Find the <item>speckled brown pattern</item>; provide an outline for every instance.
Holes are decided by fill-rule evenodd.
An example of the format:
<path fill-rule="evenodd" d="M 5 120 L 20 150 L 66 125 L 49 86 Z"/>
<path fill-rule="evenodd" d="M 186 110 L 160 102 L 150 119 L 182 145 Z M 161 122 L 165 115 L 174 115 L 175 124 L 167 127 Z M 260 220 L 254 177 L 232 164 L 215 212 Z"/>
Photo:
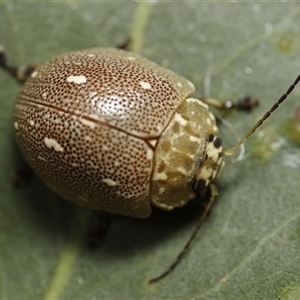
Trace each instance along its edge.
<path fill-rule="evenodd" d="M 114 49 L 92 49 L 62 55 L 38 67 L 24 85 L 17 102 L 15 114 L 15 124 L 17 141 L 30 165 L 46 184 L 67 199 L 92 208 L 135 217 L 147 217 L 151 212 L 149 193 L 149 185 L 153 162 L 153 152 L 156 142 L 180 105 L 194 89 L 193 85 L 185 79 L 133 53 Z"/>

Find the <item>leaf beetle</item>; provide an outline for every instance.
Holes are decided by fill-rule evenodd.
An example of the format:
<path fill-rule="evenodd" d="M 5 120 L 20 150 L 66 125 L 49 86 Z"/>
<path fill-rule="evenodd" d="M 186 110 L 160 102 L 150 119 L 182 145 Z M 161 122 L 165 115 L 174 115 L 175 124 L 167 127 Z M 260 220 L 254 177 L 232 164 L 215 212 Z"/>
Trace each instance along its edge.
<path fill-rule="evenodd" d="M 0 56 L 0 65 L 20 81 L 24 82 L 15 107 L 14 122 L 16 140 L 23 154 L 31 167 L 44 183 L 64 198 L 93 209 L 132 217 L 145 218 L 151 214 L 152 205 L 167 211 L 182 206 L 209 188 L 211 193 L 210 200 L 193 234 L 183 250 L 168 270 L 149 282 L 155 282 L 172 271 L 196 235 L 218 191 L 213 183 L 220 173 L 224 165 L 222 155 L 232 155 L 287 97 L 300 79 L 300 75 L 287 91 L 244 137 L 231 149 L 224 151 L 220 139 L 214 135 L 218 132 L 214 115 L 210 112 L 208 104 L 222 105 L 214 99 L 197 99 L 190 96 L 196 89 L 190 81 L 134 53 L 124 50 L 108 48 L 98 48 L 67 53 L 59 56 L 43 64 L 29 67 L 23 70 L 12 65 L 1 47 Z"/>

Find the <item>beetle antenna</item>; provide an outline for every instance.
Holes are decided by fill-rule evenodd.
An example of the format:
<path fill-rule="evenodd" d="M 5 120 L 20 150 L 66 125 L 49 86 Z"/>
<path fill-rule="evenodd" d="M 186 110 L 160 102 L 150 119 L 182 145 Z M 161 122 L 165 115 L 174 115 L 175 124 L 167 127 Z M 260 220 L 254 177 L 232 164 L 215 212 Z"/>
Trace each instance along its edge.
<path fill-rule="evenodd" d="M 278 100 L 265 114 L 249 131 L 235 146 L 227 150 L 223 151 L 223 154 L 228 156 L 233 155 L 240 146 L 262 125 L 266 119 L 268 119 L 271 114 L 278 108 L 281 103 L 285 101 L 290 93 L 294 90 L 295 86 L 299 83 L 300 79 L 300 75 L 299 74 L 293 83 L 287 90 Z"/>
<path fill-rule="evenodd" d="M 197 225 L 194 230 L 192 234 L 186 243 L 184 247 L 180 253 L 179 253 L 174 261 L 164 272 L 157 276 L 151 279 L 150 279 L 148 283 L 151 284 L 156 282 L 163 278 L 172 272 L 181 260 L 188 250 L 190 246 L 195 239 L 203 223 L 203 222 L 207 215 L 214 201 L 214 197 L 218 195 L 218 191 L 216 186 L 215 185 L 211 183 L 209 187 L 210 187 L 211 193 L 209 201 L 205 207 L 205 209 L 203 213 L 202 213 Z"/>

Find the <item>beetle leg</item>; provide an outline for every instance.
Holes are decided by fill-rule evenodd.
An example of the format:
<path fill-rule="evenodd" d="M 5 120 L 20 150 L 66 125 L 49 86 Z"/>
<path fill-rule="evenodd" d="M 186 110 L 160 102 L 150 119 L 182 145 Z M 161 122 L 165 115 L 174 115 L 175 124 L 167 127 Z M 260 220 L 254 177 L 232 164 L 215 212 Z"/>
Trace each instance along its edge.
<path fill-rule="evenodd" d="M 38 65 L 30 65 L 26 67 L 19 67 L 13 64 L 8 58 L 4 50 L 4 47 L 0 45 L 0 67 L 1 67 L 7 71 L 10 74 L 17 80 L 20 82 L 24 82 L 28 77 L 34 71 L 37 66 Z"/>
<path fill-rule="evenodd" d="M 224 102 L 222 102 L 216 99 L 208 97 L 204 97 L 200 99 L 203 102 L 210 106 L 213 106 L 219 109 L 225 110 L 236 109 L 245 111 L 249 112 L 253 110 L 255 107 L 259 105 L 259 101 L 250 96 L 244 96 L 246 97 L 233 101 L 229 100 Z"/>
<path fill-rule="evenodd" d="M 166 276 L 171 273 L 182 259 L 183 257 L 187 252 L 190 246 L 196 237 L 198 232 L 200 229 L 213 203 L 215 198 L 218 194 L 218 192 L 217 187 L 213 184 L 211 183 L 209 187 L 210 187 L 210 192 L 211 192 L 209 201 L 205 207 L 204 211 L 201 215 L 197 225 L 194 230 L 189 239 L 185 245 L 183 249 L 178 255 L 174 261 L 168 268 L 168 269 L 159 275 L 149 280 L 149 284 L 155 283 Z"/>
<path fill-rule="evenodd" d="M 114 215 L 106 212 L 101 211 L 97 211 L 99 212 L 96 212 L 96 217 L 93 223 L 91 230 L 89 231 L 88 238 L 88 246 L 91 248 L 98 248 L 98 247 L 101 242 L 103 237 L 107 231 L 111 220 Z"/>

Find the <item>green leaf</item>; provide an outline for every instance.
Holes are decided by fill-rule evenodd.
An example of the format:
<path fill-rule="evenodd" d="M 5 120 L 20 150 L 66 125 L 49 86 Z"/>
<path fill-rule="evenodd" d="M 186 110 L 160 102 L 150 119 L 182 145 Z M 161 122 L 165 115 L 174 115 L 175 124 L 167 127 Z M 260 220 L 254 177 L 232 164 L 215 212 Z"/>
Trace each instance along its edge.
<path fill-rule="evenodd" d="M 12 119 L 14 104 L 21 86 L 1 69 L 0 74 L 0 192 L 0 299 L 175 299 L 299 299 L 300 255 L 300 171 L 300 146 L 286 138 L 287 133 L 282 129 L 300 103 L 299 86 L 282 106 L 246 144 L 246 155 L 243 160 L 233 164 L 226 158 L 228 163 L 217 183 L 219 194 L 198 236 L 187 255 L 170 275 L 152 286 L 147 281 L 166 269 L 181 250 L 196 224 L 198 216 L 193 207 L 182 208 L 172 212 L 155 212 L 149 219 L 140 220 L 116 216 L 97 250 L 88 248 L 86 238 L 92 217 L 91 212 L 65 201 L 50 191 L 36 177 L 26 188 L 18 189 L 13 186 L 11 172 L 25 164 L 14 142 Z M 17 64 L 27 64 L 45 61 L 59 54 L 73 50 L 94 47 L 112 47 L 121 43 L 131 36 L 135 49 L 150 59 L 169 68 L 191 80 L 197 87 L 196 96 L 210 95 L 221 100 L 235 99 L 249 94 L 259 99 L 261 105 L 251 113 L 233 112 L 224 116 L 231 126 L 220 123 L 220 136 L 226 149 L 234 145 L 238 136 L 242 136 L 285 91 L 299 73 L 300 57 L 300 9 L 297 3 L 277 2 L 236 3 L 228 2 L 166 2 L 154 1 L 150 4 L 146 2 L 130 2 L 0 3 L 0 44 L 4 45 L 10 58 Z"/>

